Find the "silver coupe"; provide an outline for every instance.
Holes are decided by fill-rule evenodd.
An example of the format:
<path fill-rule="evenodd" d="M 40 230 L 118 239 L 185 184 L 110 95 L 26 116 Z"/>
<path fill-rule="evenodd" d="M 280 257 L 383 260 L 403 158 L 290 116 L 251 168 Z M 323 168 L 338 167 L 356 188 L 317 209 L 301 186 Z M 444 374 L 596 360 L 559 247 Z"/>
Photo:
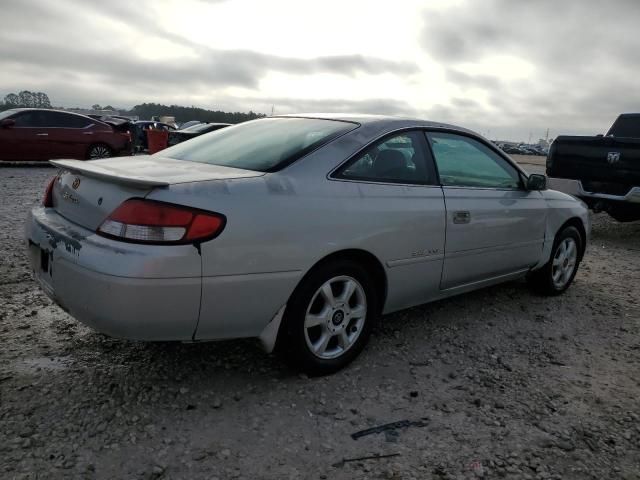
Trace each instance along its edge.
<path fill-rule="evenodd" d="M 48 186 L 42 205 L 31 211 L 25 231 L 32 268 L 44 291 L 74 317 L 100 332 L 127 339 L 194 341 L 258 337 L 268 352 L 277 348 L 304 370 L 317 374 L 330 373 L 348 364 L 364 348 L 377 316 L 525 276 L 539 293 L 560 294 L 570 286 L 585 250 L 591 224 L 584 204 L 568 195 L 547 189 L 544 175 L 529 175 L 490 142 L 468 130 L 447 124 L 380 116 L 356 115 L 300 115 L 263 118 L 215 131 L 152 155 L 91 161 L 61 160 L 51 162 L 61 169 Z"/>

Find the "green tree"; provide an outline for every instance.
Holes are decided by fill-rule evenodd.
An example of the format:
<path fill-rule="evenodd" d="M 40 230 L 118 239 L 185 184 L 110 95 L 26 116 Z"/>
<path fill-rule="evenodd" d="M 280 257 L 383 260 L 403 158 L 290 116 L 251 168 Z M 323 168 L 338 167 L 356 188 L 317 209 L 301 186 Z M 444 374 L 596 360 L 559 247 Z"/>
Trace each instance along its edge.
<path fill-rule="evenodd" d="M 20 104 L 18 95 L 14 93 L 10 93 L 4 97 L 4 103 L 11 108 L 12 108 L 20 106 Z"/>
<path fill-rule="evenodd" d="M 5 96 L 4 101 L 5 105 L 11 108 L 21 107 L 42 108 L 52 108 L 48 95 L 42 92 L 32 92 L 27 90 L 23 90 L 17 94 L 11 93 Z"/>

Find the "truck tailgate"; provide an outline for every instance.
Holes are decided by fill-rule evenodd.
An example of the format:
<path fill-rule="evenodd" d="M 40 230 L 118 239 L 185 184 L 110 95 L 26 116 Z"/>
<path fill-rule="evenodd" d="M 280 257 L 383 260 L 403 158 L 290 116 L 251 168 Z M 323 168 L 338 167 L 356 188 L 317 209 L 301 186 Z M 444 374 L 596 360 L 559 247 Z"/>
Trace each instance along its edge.
<path fill-rule="evenodd" d="M 632 186 L 640 184 L 640 139 L 607 137 L 594 137 L 560 136 L 553 143 L 547 159 L 547 174 L 551 177 L 576 179 L 584 181 L 609 182 Z"/>

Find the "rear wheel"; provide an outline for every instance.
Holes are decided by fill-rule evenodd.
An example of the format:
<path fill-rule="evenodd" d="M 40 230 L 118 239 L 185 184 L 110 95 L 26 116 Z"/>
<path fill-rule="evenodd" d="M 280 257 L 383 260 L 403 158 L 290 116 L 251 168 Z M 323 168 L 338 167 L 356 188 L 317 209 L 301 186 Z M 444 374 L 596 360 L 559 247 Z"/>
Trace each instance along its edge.
<path fill-rule="evenodd" d="M 93 160 L 103 158 L 107 158 L 113 156 L 113 153 L 110 147 L 104 144 L 94 144 L 89 147 L 87 155 L 87 160 Z"/>
<path fill-rule="evenodd" d="M 540 293 L 547 295 L 557 295 L 562 293 L 569 287 L 576 275 L 579 265 L 582 246 L 583 241 L 578 230 L 572 226 L 568 226 L 558 233 L 555 240 L 550 260 L 545 266 L 531 274 L 529 278 L 529 282 L 534 289 Z"/>
<path fill-rule="evenodd" d="M 378 302 L 375 289 L 365 269 L 356 263 L 349 261 L 336 261 L 319 267 L 310 273 L 296 289 L 286 309 L 284 320 L 285 336 L 285 353 L 294 366 L 314 375 L 320 375 L 332 373 L 348 365 L 363 349 L 370 335 L 372 324 L 378 313 Z"/>

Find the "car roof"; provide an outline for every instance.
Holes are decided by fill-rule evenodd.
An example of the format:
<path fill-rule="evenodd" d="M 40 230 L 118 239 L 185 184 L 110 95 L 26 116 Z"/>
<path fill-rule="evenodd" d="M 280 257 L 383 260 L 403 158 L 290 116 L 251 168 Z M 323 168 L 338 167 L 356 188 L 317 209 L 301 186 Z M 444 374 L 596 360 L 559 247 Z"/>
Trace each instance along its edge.
<path fill-rule="evenodd" d="M 21 107 L 13 108 L 9 110 L 16 113 L 20 112 L 35 111 L 49 112 L 62 113 L 64 114 L 78 116 L 83 118 L 87 118 L 98 124 L 107 125 L 106 123 L 99 119 L 97 119 L 87 115 L 74 112 L 56 109 L 48 108 Z"/>
<path fill-rule="evenodd" d="M 51 112 L 60 113 L 85 117 L 92 118 L 87 115 L 75 112 L 69 111 L 50 108 L 45 108 L 23 107 L 19 107 L 17 108 L 13 108 L 9 110 L 17 112 L 34 111 Z"/>
<path fill-rule="evenodd" d="M 300 114 L 294 114 L 278 115 L 274 117 L 293 118 L 312 118 L 350 122 L 354 122 L 363 125 L 376 125 L 380 127 L 399 128 L 421 127 L 447 129 L 477 135 L 477 133 L 465 128 L 450 124 L 407 117 L 385 115 L 353 113 L 355 114 L 333 113 L 302 113 Z"/>

